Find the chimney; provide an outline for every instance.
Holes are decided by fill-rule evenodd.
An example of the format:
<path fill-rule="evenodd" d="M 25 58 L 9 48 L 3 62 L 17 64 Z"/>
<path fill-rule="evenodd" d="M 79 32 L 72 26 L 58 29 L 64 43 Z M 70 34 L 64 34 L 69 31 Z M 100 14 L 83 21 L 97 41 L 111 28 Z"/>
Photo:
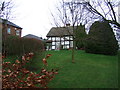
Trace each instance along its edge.
<path fill-rule="evenodd" d="M 69 27 L 70 25 L 70 23 L 66 24 L 66 27 Z"/>

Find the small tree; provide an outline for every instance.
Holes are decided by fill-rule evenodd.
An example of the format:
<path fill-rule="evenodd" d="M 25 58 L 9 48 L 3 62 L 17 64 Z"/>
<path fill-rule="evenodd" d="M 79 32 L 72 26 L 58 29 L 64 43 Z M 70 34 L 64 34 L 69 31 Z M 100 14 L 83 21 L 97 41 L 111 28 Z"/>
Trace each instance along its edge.
<path fill-rule="evenodd" d="M 94 22 L 90 28 L 90 31 L 88 36 L 86 40 L 85 47 L 85 51 L 89 53 L 95 53 L 109 55 L 116 55 L 117 53 L 118 48 L 118 44 L 113 32 L 113 30 L 107 21 L 103 21 L 103 22 L 96 21 L 95 24 Z"/>
<path fill-rule="evenodd" d="M 64 27 L 62 26 L 66 27 L 67 30 L 69 34 L 73 36 L 72 39 L 73 37 L 73 41 L 72 56 L 72 63 L 76 62 L 75 61 L 74 56 L 74 51 L 76 47 L 76 43 L 74 42 L 76 42 L 75 35 L 76 26 L 80 25 L 80 23 L 85 23 L 85 18 L 87 18 L 82 16 L 85 16 L 85 13 L 82 12 L 86 12 L 83 10 L 85 10 L 83 5 L 81 4 L 85 1 L 83 0 L 78 1 L 76 0 L 69 0 L 68 2 L 64 0 L 61 0 L 60 4 L 59 5 L 61 6 L 57 6 L 57 12 L 58 10 L 57 15 L 55 12 L 55 16 L 52 12 L 53 20 L 54 20 L 54 24 L 58 27 L 62 27 L 60 26 Z M 69 30 L 70 29 L 65 26 L 68 24 L 70 24 L 72 28 L 73 32 L 72 34 Z"/>

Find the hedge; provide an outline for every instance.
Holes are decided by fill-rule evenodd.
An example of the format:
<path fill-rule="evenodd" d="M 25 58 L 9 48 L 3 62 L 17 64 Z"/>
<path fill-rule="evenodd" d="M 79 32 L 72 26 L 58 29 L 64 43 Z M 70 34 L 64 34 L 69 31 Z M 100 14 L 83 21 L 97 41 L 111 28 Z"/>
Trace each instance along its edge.
<path fill-rule="evenodd" d="M 21 38 L 14 36 L 10 36 L 6 39 L 5 44 L 6 42 L 5 46 L 6 44 L 5 49 L 7 53 L 7 55 L 22 55 L 26 53 L 33 52 L 34 53 L 38 51 L 43 51 L 44 50 L 44 46 L 42 42 L 42 41 L 36 39 L 30 38 Z"/>

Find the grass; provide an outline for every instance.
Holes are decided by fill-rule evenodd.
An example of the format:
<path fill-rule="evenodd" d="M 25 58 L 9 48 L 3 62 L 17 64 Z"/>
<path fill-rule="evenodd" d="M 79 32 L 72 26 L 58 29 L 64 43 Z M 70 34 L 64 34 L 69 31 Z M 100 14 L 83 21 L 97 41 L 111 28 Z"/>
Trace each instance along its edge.
<path fill-rule="evenodd" d="M 117 56 L 108 56 L 102 55 L 90 54 L 86 53 L 83 51 L 76 51 L 75 54 L 75 63 L 72 63 L 71 60 L 71 51 L 48 51 L 47 53 L 53 54 L 52 55 L 48 60 L 48 67 L 49 69 L 54 68 L 58 68 L 59 70 L 59 74 L 49 83 L 49 87 L 52 88 L 117 88 L 118 86 L 118 60 Z"/>
<path fill-rule="evenodd" d="M 48 86 L 51 88 L 117 88 L 118 86 L 118 56 L 109 56 L 96 54 L 92 54 L 86 53 L 83 51 L 75 51 L 75 63 L 72 63 L 71 56 L 71 54 L 72 52 L 68 50 L 65 50 L 61 51 L 47 51 L 46 54 L 52 54 L 52 56 L 51 57 L 47 59 L 48 65 L 46 68 L 50 70 L 55 68 L 59 69 L 58 73 L 55 77 L 49 84 Z M 41 61 L 34 66 L 39 66 L 43 67 L 42 60 L 41 60 L 39 55 L 37 56 L 36 56 L 35 60 L 38 60 Z"/>

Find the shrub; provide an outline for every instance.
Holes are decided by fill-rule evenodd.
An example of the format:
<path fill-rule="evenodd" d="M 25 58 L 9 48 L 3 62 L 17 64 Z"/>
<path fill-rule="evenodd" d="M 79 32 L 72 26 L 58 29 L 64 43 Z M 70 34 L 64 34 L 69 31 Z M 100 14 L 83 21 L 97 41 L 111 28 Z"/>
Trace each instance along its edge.
<path fill-rule="evenodd" d="M 5 44 L 5 48 L 4 48 L 7 54 L 10 55 L 22 55 L 23 51 L 22 53 L 22 42 L 21 38 L 20 38 L 16 36 L 10 36 L 6 39 Z"/>
<path fill-rule="evenodd" d="M 85 42 L 85 51 L 89 53 L 103 54 L 108 55 L 116 55 L 117 53 L 118 48 L 118 44 L 113 32 L 113 30 L 107 21 L 102 22 L 96 21 L 95 24 L 94 22 L 90 28 L 90 31 L 88 36 L 87 37 L 86 41 Z"/>
<path fill-rule="evenodd" d="M 24 53 L 34 52 L 34 53 L 38 51 L 43 51 L 44 49 L 44 45 L 42 41 L 36 39 L 30 38 L 22 38 L 23 42 L 23 45 Z"/>
<path fill-rule="evenodd" d="M 53 69 L 51 71 L 47 71 L 45 68 L 41 69 L 41 72 L 36 74 L 37 73 L 34 73 L 30 71 L 23 67 L 27 64 L 25 63 L 28 63 L 34 54 L 32 53 L 27 54 L 29 55 L 22 56 L 22 61 L 16 60 L 15 63 L 11 64 L 10 62 L 3 62 L 2 75 L 3 73 L 2 78 L 2 85 L 3 89 L 10 88 L 14 89 L 21 88 L 47 88 L 47 84 L 54 78 L 56 74 L 58 74 L 57 70 Z M 51 55 L 47 55 L 45 59 L 43 60 L 47 61 L 45 60 Z"/>

